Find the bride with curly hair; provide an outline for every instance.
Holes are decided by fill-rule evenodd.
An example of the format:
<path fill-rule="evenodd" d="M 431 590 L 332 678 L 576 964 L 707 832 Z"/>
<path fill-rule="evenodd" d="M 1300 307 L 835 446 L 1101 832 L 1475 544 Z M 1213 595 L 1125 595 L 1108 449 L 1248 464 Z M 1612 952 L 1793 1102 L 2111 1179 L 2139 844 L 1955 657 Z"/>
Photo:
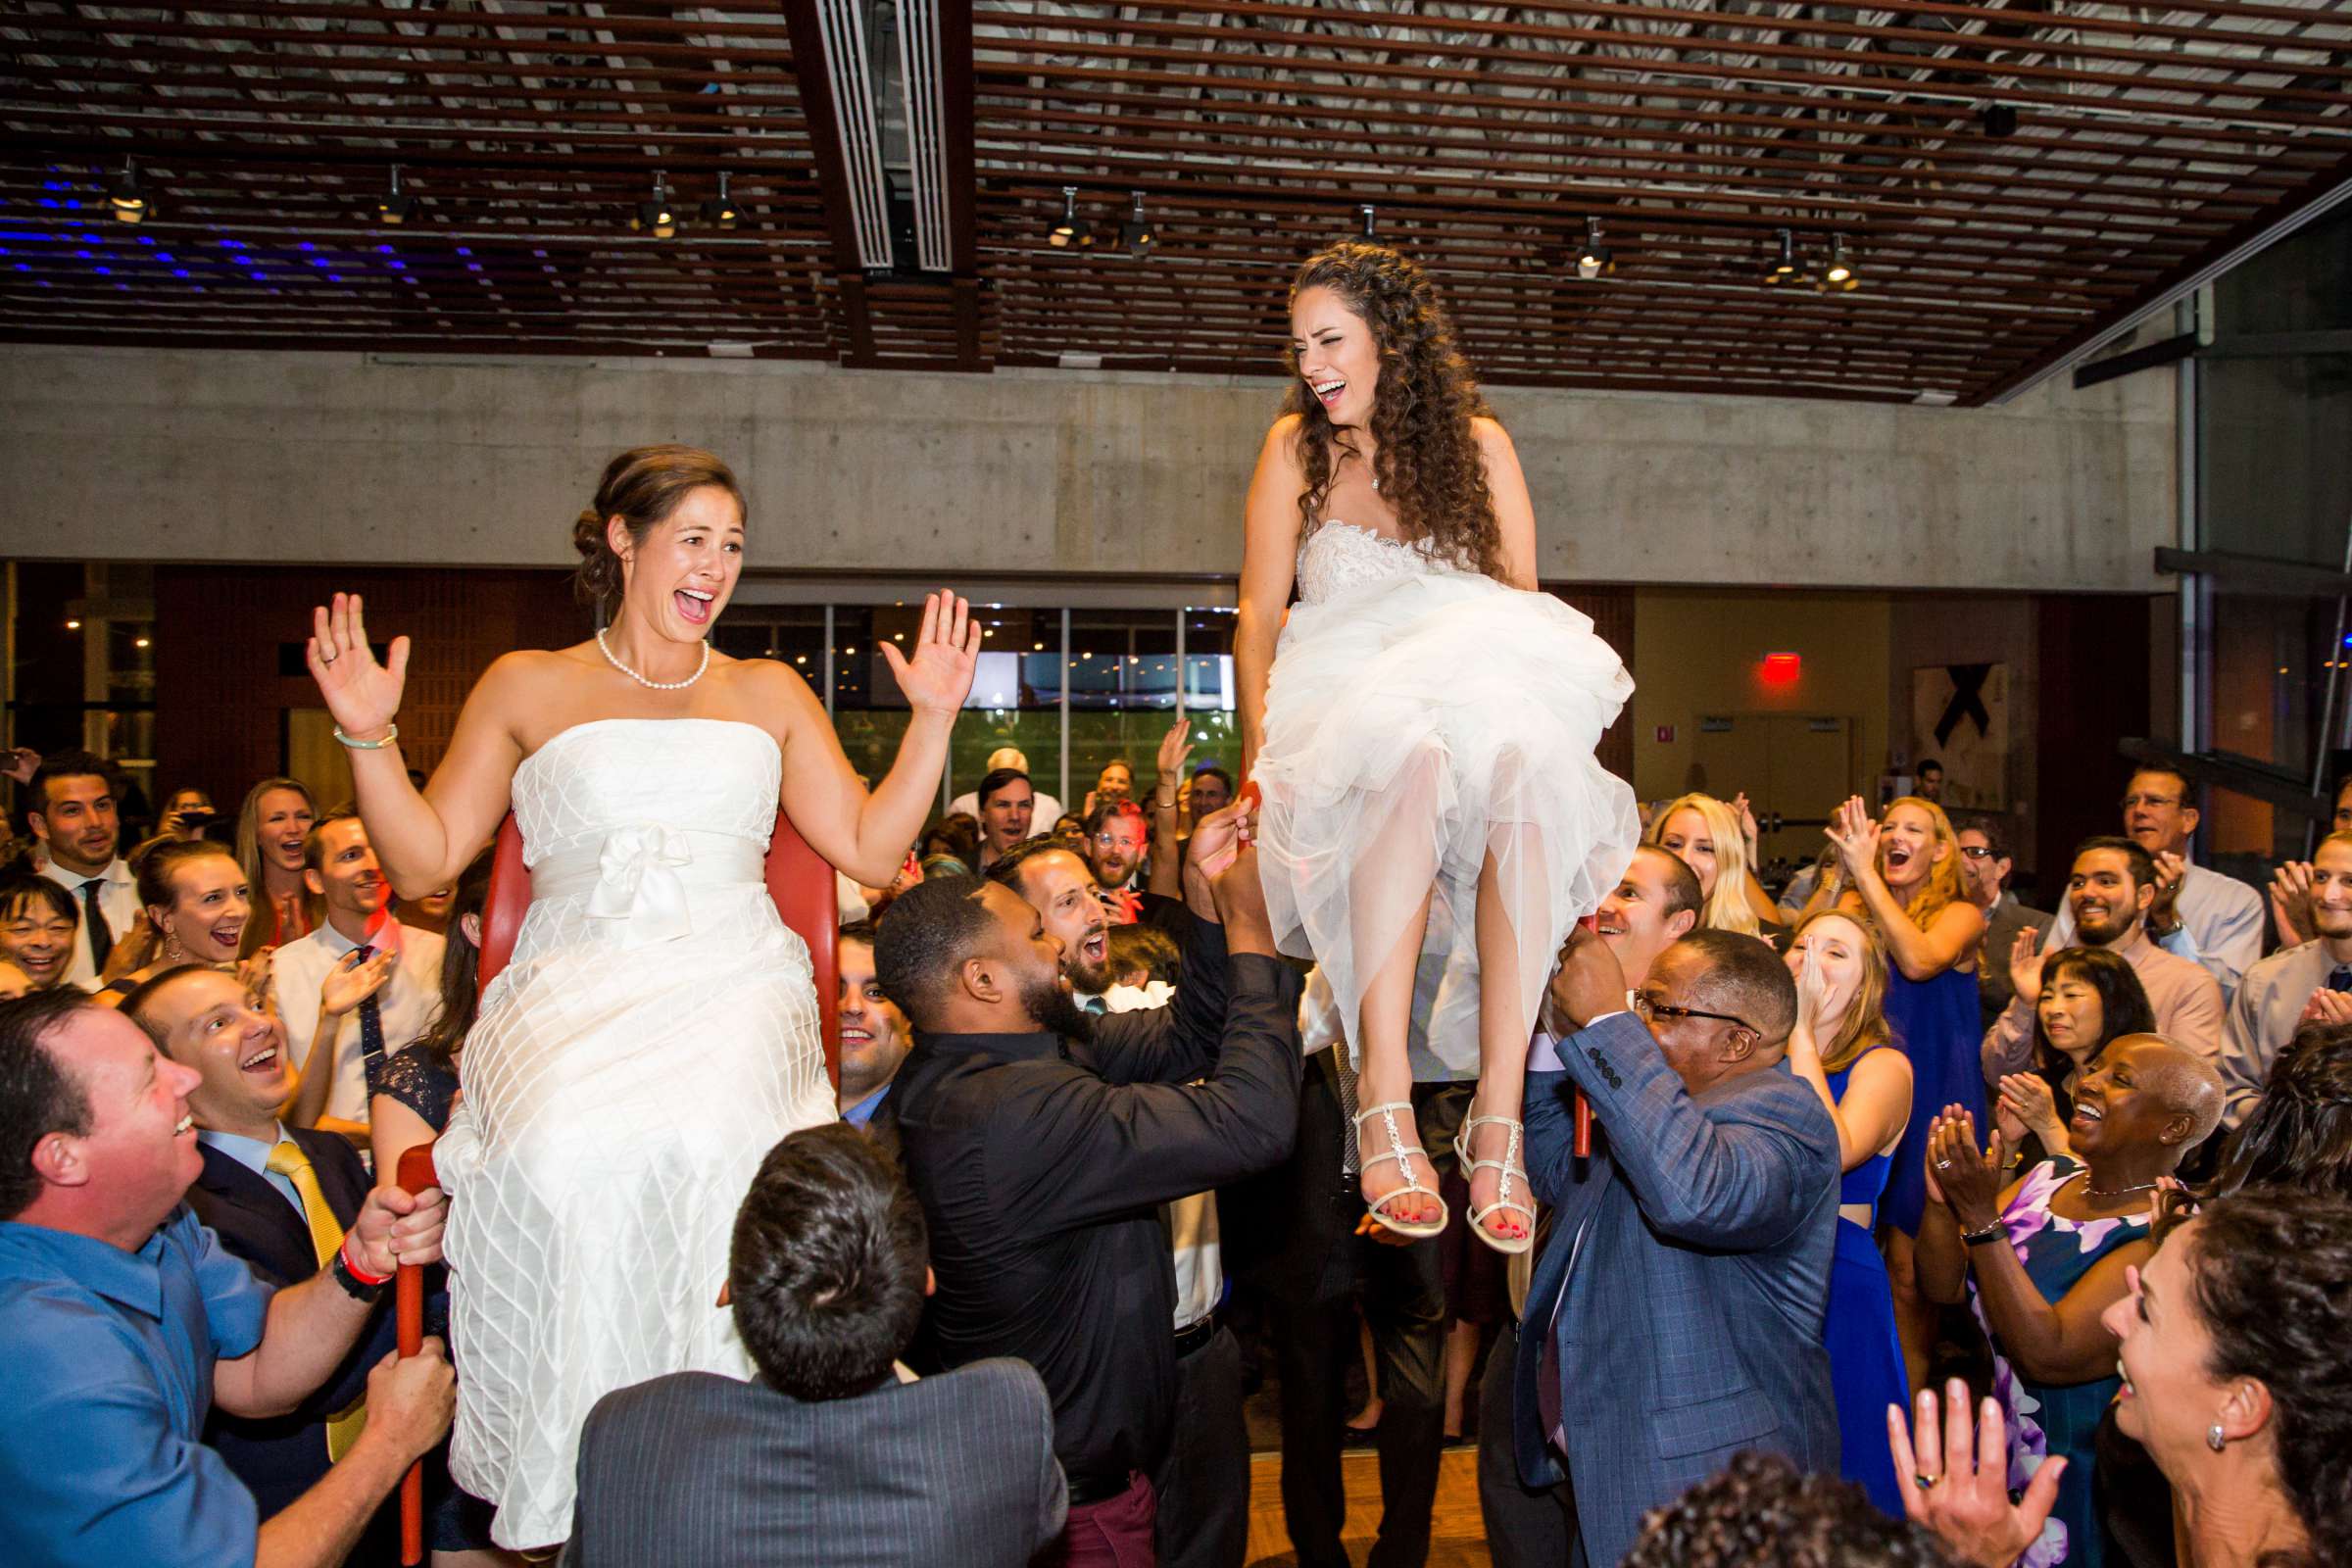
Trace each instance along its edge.
<path fill-rule="evenodd" d="M 1526 1251 L 1534 1230 L 1522 1152 L 1521 1085 L 1538 1004 L 1566 932 L 1615 886 L 1640 838 L 1632 789 L 1597 764 L 1593 751 L 1634 685 L 1588 616 L 1537 589 L 1533 505 L 1510 439 L 1482 399 L 1434 284 L 1417 265 L 1386 246 L 1349 242 L 1307 259 L 1292 286 L 1291 394 L 1263 445 L 1249 494 L 1235 656 L 1241 677 L 1245 768 L 1263 805 L 1256 832 L 1267 898 L 1285 952 L 1315 958 L 1331 989 L 1360 1074 L 1357 1125 L 1363 1197 L 1380 1221 L 1407 1236 L 1435 1235 L 1448 1218 L 1413 1124 L 1407 1046 L 1421 985 L 1428 1052 L 1444 1075 L 1480 1081 L 1455 1148 L 1469 1181 L 1473 1234 L 1503 1252 Z"/>

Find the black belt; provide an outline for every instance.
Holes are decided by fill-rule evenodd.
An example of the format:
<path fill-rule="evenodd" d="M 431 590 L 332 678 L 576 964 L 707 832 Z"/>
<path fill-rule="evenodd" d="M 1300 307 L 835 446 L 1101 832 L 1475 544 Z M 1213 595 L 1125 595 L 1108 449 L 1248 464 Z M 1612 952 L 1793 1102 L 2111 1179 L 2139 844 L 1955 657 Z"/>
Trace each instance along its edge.
<path fill-rule="evenodd" d="M 1213 1310 L 1209 1315 L 1183 1329 L 1176 1331 L 1174 1338 L 1175 1354 L 1180 1359 L 1206 1346 L 1214 1337 L 1220 1325 L 1217 1313 Z"/>
<path fill-rule="evenodd" d="M 1114 1479 L 1074 1476 L 1067 1479 L 1068 1505 L 1072 1507 L 1090 1506 L 1113 1500 L 1124 1494 L 1134 1485 L 1134 1476 L 1132 1472 Z"/>

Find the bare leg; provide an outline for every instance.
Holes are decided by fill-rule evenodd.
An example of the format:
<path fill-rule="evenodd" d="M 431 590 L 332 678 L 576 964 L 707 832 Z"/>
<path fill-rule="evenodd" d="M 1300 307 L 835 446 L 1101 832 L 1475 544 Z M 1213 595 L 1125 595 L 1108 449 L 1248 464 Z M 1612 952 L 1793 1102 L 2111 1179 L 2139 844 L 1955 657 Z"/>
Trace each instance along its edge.
<path fill-rule="evenodd" d="M 1913 1395 L 1926 1385 L 1937 1322 L 1938 1311 L 1918 1289 L 1915 1268 L 1915 1240 L 1891 1225 L 1885 1228 L 1883 1246 L 1889 1278 L 1897 1336 Z"/>
<path fill-rule="evenodd" d="M 1497 829 L 1495 843 L 1518 837 L 1514 852 L 1520 858 L 1518 900 L 1505 899 L 1495 850 L 1491 847 L 1482 863 L 1478 887 L 1475 931 L 1479 961 L 1480 1076 L 1470 1114 L 1521 1120 L 1527 1053 L 1534 1024 L 1524 993 L 1520 923 L 1542 916 L 1543 875 L 1532 829 Z M 1471 1209 L 1480 1209 L 1507 1196 L 1511 1201 L 1534 1207 L 1523 1171 L 1512 1173 L 1507 1195 L 1503 1192 L 1504 1172 L 1489 1167 L 1469 1174 Z M 1510 1129 L 1490 1123 L 1475 1129 L 1468 1144 L 1474 1158 L 1522 1161 L 1525 1155 L 1510 1153 Z M 1480 1227 L 1494 1238 L 1515 1241 L 1529 1236 L 1530 1218 L 1519 1210 L 1502 1207 L 1485 1215 Z M 1526 898 L 1525 883 L 1532 878 L 1537 899 Z"/>
<path fill-rule="evenodd" d="M 1360 1068 L 1357 1098 L 1361 1106 L 1410 1101 L 1411 1075 L 1407 1053 L 1414 981 L 1435 884 L 1406 923 L 1393 950 L 1373 972 L 1363 992 L 1359 1012 Z M 1389 1152 L 1388 1137 L 1379 1117 L 1362 1122 L 1358 1132 L 1362 1194 L 1370 1204 L 1406 1186 L 1408 1168 L 1392 1159 L 1374 1163 L 1375 1156 Z M 1412 1192 L 1388 1203 L 1380 1212 L 1404 1224 L 1429 1224 L 1439 1219 L 1440 1205 L 1434 1197 Z M 1407 1154 L 1410 1174 L 1434 1193 L 1437 1183 L 1434 1170 L 1422 1154 Z M 1413 1116 L 1399 1111 L 1395 1115 L 1400 1137 L 1417 1141 Z"/>

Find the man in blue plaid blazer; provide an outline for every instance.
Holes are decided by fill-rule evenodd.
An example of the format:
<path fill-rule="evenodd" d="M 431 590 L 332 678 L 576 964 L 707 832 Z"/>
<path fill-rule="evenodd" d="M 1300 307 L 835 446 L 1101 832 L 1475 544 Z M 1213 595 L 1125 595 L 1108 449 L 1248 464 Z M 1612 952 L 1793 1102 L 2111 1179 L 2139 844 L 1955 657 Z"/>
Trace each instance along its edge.
<path fill-rule="evenodd" d="M 1833 1256 L 1839 1174 L 1838 1132 L 1818 1096 L 1782 1064 L 1797 1000 L 1784 962 L 1755 937 L 1700 930 L 1659 956 L 1641 988 L 1630 993 L 1612 951 L 1583 929 L 1573 934 L 1548 991 L 1552 1007 L 1575 1033 L 1531 1056 L 1526 1095 L 1527 1161 L 1535 1194 L 1557 1210 L 1528 1295 L 1517 1357 L 1513 1418 L 1517 1465 L 1531 1487 L 1569 1481 L 1577 1517 L 1576 1565 L 1614 1565 L 1635 1542 L 1643 1516 L 1751 1447 L 1781 1452 L 1804 1470 L 1837 1470 L 1839 1441 L 1822 1331 Z M 1584 1089 L 1597 1123 L 1589 1159 L 1573 1155 L 1573 1090 Z"/>

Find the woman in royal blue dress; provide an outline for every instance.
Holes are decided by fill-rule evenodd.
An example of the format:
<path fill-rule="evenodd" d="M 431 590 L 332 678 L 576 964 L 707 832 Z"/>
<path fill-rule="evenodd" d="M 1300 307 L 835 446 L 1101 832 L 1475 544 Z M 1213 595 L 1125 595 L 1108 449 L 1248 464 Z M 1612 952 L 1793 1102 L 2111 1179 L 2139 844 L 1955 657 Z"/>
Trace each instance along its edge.
<path fill-rule="evenodd" d="M 1981 911 L 1960 895 L 1958 838 L 1938 805 L 1916 797 L 1897 798 L 1875 822 L 1858 796 L 1841 806 L 1827 833 L 1838 852 L 1838 864 L 1816 892 L 1805 912 L 1833 906 L 1871 919 L 1882 938 L 1890 966 L 1885 1013 L 1913 1068 L 1912 1113 L 1896 1151 L 1880 1209 L 1880 1234 L 1911 1386 L 1923 1383 L 1936 1317 L 1915 1282 L 1914 1245 L 1925 1201 L 1921 1155 L 1930 1119 L 1942 1105 L 1959 1104 L 1982 1126 L 1986 1120 L 1980 1050 L 1982 1025 L 1974 956 L 1985 925 Z"/>
<path fill-rule="evenodd" d="M 1886 1404 L 1907 1402 L 1909 1390 L 1894 1321 L 1887 1273 L 1871 1232 L 1891 1157 L 1911 1113 L 1913 1073 L 1905 1055 L 1892 1046 L 1884 1007 L 1888 969 L 1884 948 L 1866 923 L 1838 910 L 1822 910 L 1804 918 L 1792 935 L 1787 961 L 1798 984 L 1798 1013 L 1786 1049 L 1789 1070 L 1819 1094 L 1838 1129 L 1842 1172 L 1838 1222 L 1823 1342 L 1829 1354 L 1841 1433 L 1840 1473 L 1863 1486 L 1879 1508 L 1899 1519 L 1905 1512 L 1882 1428 Z"/>

